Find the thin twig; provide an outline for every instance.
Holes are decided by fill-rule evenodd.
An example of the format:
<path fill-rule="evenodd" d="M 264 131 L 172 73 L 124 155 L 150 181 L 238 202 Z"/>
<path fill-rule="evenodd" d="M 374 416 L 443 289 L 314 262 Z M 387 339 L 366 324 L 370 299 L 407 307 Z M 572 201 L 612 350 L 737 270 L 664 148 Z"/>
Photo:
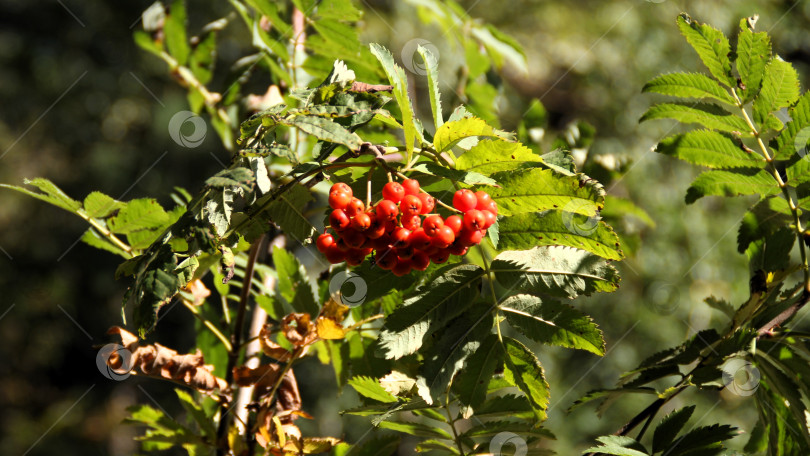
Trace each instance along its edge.
<path fill-rule="evenodd" d="M 758 329 L 758 337 L 771 334 L 774 328 L 782 324 L 793 316 L 810 301 L 810 293 L 805 289 L 802 293 L 800 300 L 784 310 L 770 321 Z"/>
<path fill-rule="evenodd" d="M 257 258 L 266 236 L 262 235 L 259 239 L 252 244 L 249 252 L 249 256 L 245 271 L 238 309 L 230 339 L 232 350 L 228 352 L 228 358 L 225 376 L 226 382 L 230 385 L 233 380 L 233 370 L 238 360 L 241 349 L 241 342 L 246 310 L 252 286 L 253 275 Z M 223 454 L 221 449 L 225 443 L 227 435 L 229 419 L 228 408 L 223 408 L 221 414 L 217 432 L 219 445 L 218 454 Z"/>
<path fill-rule="evenodd" d="M 133 252 L 133 248 L 119 239 L 109 230 L 99 223 L 93 218 L 84 213 L 84 212 L 80 210 L 75 213 L 86 221 L 100 234 L 108 239 L 114 244 L 132 257 L 136 256 Z"/>

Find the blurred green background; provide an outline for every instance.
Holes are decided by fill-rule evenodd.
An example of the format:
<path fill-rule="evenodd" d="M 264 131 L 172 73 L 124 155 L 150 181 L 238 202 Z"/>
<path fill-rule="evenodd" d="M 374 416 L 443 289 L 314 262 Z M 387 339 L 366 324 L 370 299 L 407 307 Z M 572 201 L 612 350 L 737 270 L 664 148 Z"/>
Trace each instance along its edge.
<path fill-rule="evenodd" d="M 705 199 L 686 207 L 682 195 L 697 170 L 650 152 L 660 137 L 673 132 L 673 124 L 662 122 L 639 125 L 637 120 L 654 99 L 639 92 L 645 81 L 662 72 L 703 70 L 673 23 L 681 10 L 736 37 L 739 18 L 759 13 L 758 28 L 772 33 L 775 52 L 795 64 L 806 83 L 810 61 L 810 1 L 712 1 L 634 0 L 522 1 L 476 0 L 460 2 L 470 15 L 490 22 L 517 39 L 525 47 L 530 69 L 528 76 L 507 68 L 503 75 L 504 88 L 496 99 L 505 129 L 515 128 L 531 99 L 540 99 L 549 111 L 550 130 L 563 131 L 577 119 L 595 125 L 598 135 L 589 153 L 624 164 L 627 175 L 606 185 L 611 194 L 629 198 L 649 212 L 658 227 L 639 231 L 641 244 L 634 256 L 618 265 L 624 279 L 619 292 L 580 300 L 575 305 L 592 315 L 604 331 L 609 353 L 603 359 L 572 351 L 536 347 L 553 392 L 548 427 L 559 436 L 554 448 L 561 454 L 577 454 L 599 435 L 612 432 L 648 403 L 630 396 L 598 419 L 591 405 L 566 413 L 572 402 L 589 390 L 613 386 L 620 374 L 648 355 L 678 343 L 690 334 L 725 321 L 700 301 L 712 294 L 737 304 L 747 296 L 748 273 L 743 256 L 736 253 L 736 228 L 748 200 Z M 181 148 L 170 139 L 166 125 L 173 114 L 186 108 L 185 92 L 168 77 L 163 64 L 134 45 L 131 34 L 148 2 L 48 1 L 4 0 L 0 5 L 0 182 L 20 185 L 24 177 L 48 177 L 77 199 L 96 189 L 120 199 L 151 196 L 168 206 L 174 185 L 194 192 L 230 158 L 212 130 L 198 148 Z M 138 452 L 132 439 L 139 429 L 120 424 L 127 406 L 139 402 L 158 406 L 175 418 L 183 414 L 169 384 L 135 378 L 118 383 L 102 376 L 95 366 L 96 347 L 109 341 L 103 332 L 120 321 L 120 302 L 126 283 L 113 280 L 118 258 L 77 242 L 86 227 L 77 217 L 7 190 L 0 195 L 0 455 L 124 455 Z M 448 86 L 455 82 L 454 53 L 460 52 L 437 27 L 419 22 L 414 9 L 400 1 L 364 1 L 363 39 L 387 45 L 398 59 L 407 42 L 417 37 L 435 44 Z M 341 419 L 336 412 L 353 404 L 353 394 L 345 392 L 337 402 L 332 371 L 314 360 L 296 371 L 307 411 L 318 417 L 304 429 L 356 441 L 371 427 L 366 419 Z M 699 423 L 730 422 L 750 431 L 756 412 L 746 398 L 706 393 L 698 397 L 681 395 L 664 412 L 697 400 Z M 182 351 L 193 348 L 194 334 L 190 315 L 182 309 L 164 309 L 159 331 L 151 339 Z M 226 2 L 188 1 L 191 31 L 231 11 Z M 241 31 L 225 31 L 217 58 L 228 65 L 242 56 L 249 42 Z M 248 91 L 263 95 L 270 80 L 259 73 L 248 82 Z"/>

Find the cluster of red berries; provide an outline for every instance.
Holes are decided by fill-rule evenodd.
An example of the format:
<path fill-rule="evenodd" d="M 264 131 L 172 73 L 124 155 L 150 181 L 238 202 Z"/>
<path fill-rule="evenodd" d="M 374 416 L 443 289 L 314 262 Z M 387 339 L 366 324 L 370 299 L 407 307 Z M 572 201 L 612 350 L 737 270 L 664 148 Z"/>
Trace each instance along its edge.
<path fill-rule="evenodd" d="M 361 200 L 353 196 L 351 188 L 342 182 L 331 186 L 328 200 L 332 211 L 329 217 L 329 224 L 334 233 L 328 231 L 317 238 L 316 246 L 332 264 L 344 261 L 353 266 L 360 265 L 367 256 L 374 253 L 373 261 L 382 269 L 391 271 L 398 276 L 408 274 L 412 269 L 425 270 L 432 261 L 438 264 L 446 262 L 450 255 L 464 255 L 470 246 L 480 243 L 489 227 L 496 222 L 497 205 L 486 192 L 461 189 L 454 194 L 453 205 L 462 215 L 451 215 L 445 219 L 440 215 L 433 213 L 435 202 L 434 198 L 420 189 L 419 182 L 413 179 L 405 179 L 402 183 L 390 182 L 383 187 L 382 193 L 383 199 L 372 207 L 366 208 Z"/>

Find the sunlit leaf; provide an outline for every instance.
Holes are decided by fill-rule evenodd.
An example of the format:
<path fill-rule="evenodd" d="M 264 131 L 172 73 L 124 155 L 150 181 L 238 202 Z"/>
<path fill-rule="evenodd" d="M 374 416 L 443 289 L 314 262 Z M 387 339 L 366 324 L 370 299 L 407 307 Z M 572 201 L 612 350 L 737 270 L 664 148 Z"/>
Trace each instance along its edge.
<path fill-rule="evenodd" d="M 491 268 L 497 280 L 508 289 L 530 293 L 572 298 L 578 295 L 614 291 L 618 286 L 619 277 L 615 269 L 604 260 L 588 252 L 565 247 L 550 246 L 536 248 L 526 251 L 507 251 L 500 254 L 492 261 Z"/>

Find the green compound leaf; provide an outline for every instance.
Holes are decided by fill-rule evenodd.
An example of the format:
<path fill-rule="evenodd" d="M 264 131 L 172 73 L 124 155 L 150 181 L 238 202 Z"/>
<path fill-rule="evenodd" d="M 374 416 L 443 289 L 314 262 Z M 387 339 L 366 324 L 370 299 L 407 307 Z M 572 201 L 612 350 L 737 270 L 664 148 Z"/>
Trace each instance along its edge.
<path fill-rule="evenodd" d="M 695 410 L 695 406 L 688 406 L 673 412 L 665 417 L 655 429 L 653 437 L 653 454 L 662 451 L 672 443 L 684 427 Z"/>
<path fill-rule="evenodd" d="M 696 73 L 673 73 L 658 76 L 647 83 L 642 90 L 644 92 L 651 92 L 683 98 L 693 98 L 697 99 L 710 98 L 732 105 L 735 104 L 734 100 L 727 90 L 722 87 L 714 80 L 704 74 Z"/>
<path fill-rule="evenodd" d="M 519 395 L 508 394 L 500 396 L 493 396 L 481 405 L 475 407 L 475 416 L 479 418 L 518 418 L 526 420 L 530 420 L 534 415 L 530 404 L 525 396 Z M 500 354 L 500 349 L 499 345 L 495 346 Z M 497 344 L 497 338 L 494 339 Z"/>
<path fill-rule="evenodd" d="M 288 191 L 278 196 L 274 201 L 269 204 L 267 208 L 263 213 L 267 215 L 271 221 L 277 225 L 286 233 L 298 241 L 305 244 L 309 242 L 315 231 L 314 227 L 303 212 L 306 206 L 313 200 L 313 196 L 307 188 L 302 185 L 295 185 Z M 256 204 L 262 204 L 262 198 Z"/>
<path fill-rule="evenodd" d="M 361 444 L 353 445 L 351 449 L 351 456 L 390 456 L 396 453 L 400 443 L 400 437 L 397 435 L 387 435 L 373 439 L 369 439 Z M 346 453 L 342 455 L 345 456 L 350 453 Z"/>
<path fill-rule="evenodd" d="M 810 182 L 810 154 L 806 154 L 799 160 L 798 160 L 787 168 L 786 173 L 789 184 L 795 187 L 805 183 Z"/>
<path fill-rule="evenodd" d="M 5 184 L 0 184 L 0 188 L 7 188 L 27 195 L 61 208 L 70 212 L 76 213 L 81 207 L 81 203 L 71 198 L 48 179 L 39 178 L 29 180 L 25 178 L 24 183 L 38 188 L 42 193 L 32 191 L 22 187 Z"/>
<path fill-rule="evenodd" d="M 438 61 L 428 48 L 418 45 L 417 51 L 423 59 L 425 66 L 432 111 L 433 115 L 434 125 L 437 130 L 444 123 L 442 110 L 441 99 L 439 88 Z"/>
<path fill-rule="evenodd" d="M 670 136 L 662 140 L 656 148 L 657 152 L 674 157 L 699 166 L 717 169 L 748 167 L 763 167 L 765 163 L 761 156 L 752 152 L 745 151 L 738 142 L 728 135 L 707 130 L 695 130 L 687 133 Z"/>
<path fill-rule="evenodd" d="M 785 127 L 776 139 L 774 147 L 774 141 L 771 142 L 772 147 L 777 149 L 777 153 L 775 157 L 778 160 L 786 160 L 798 153 L 800 156 L 807 157 L 810 150 L 808 147 L 808 141 L 810 141 L 810 111 L 810 91 L 804 93 L 795 105 L 787 111 L 792 121 L 787 123 Z"/>
<path fill-rule="evenodd" d="M 741 222 L 737 238 L 738 252 L 744 253 L 751 243 L 770 235 L 791 222 L 792 218 L 790 209 L 786 200 L 778 196 L 763 198 L 745 214 Z"/>
<path fill-rule="evenodd" d="M 546 411 L 548 407 L 550 394 L 548 385 L 544 377 L 543 369 L 538 359 L 530 350 L 517 340 L 505 336 L 501 344 L 504 355 L 504 377 L 508 383 L 519 388 L 527 397 L 538 420 L 542 421 L 546 419 Z"/>
<path fill-rule="evenodd" d="M 541 427 L 536 427 L 530 422 L 523 422 L 507 421 L 490 421 L 476 425 L 463 433 L 460 438 L 486 438 L 491 439 L 502 433 L 513 433 L 527 439 L 532 437 L 536 438 L 555 439 L 554 434 L 550 431 Z M 556 454 L 551 452 L 541 453 L 542 455 L 551 455 Z"/>
<path fill-rule="evenodd" d="M 396 431 L 419 437 L 435 438 L 452 440 L 452 436 L 441 428 L 413 422 L 404 422 L 384 421 L 379 424 L 379 427 Z"/>
<path fill-rule="evenodd" d="M 599 183 L 583 175 L 563 176 L 549 169 L 535 169 L 498 173 L 492 176 L 503 188 L 479 188 L 490 194 L 492 198 L 498 205 L 499 215 L 509 215 L 553 209 L 559 209 L 588 216 L 593 216 L 603 207 L 605 191 Z"/>
<path fill-rule="evenodd" d="M 213 76 L 213 72 L 217 54 L 216 43 L 216 30 L 211 30 L 201 39 L 191 52 L 189 59 L 189 68 L 201 84 L 208 84 Z"/>
<path fill-rule="evenodd" d="M 82 236 L 81 240 L 90 246 L 107 251 L 114 254 L 122 256 L 123 258 L 130 259 L 132 256 L 113 243 L 108 238 L 100 236 L 97 231 L 93 229 L 87 229 Z"/>
<path fill-rule="evenodd" d="M 166 415 L 161 411 L 146 405 L 135 405 L 127 409 L 129 415 L 123 423 L 146 426 L 145 434 L 135 438 L 146 448 L 150 448 L 154 450 L 167 450 L 174 446 L 183 447 L 190 455 L 205 454 L 212 449 L 203 437 Z"/>
<path fill-rule="evenodd" d="M 426 336 L 469 308 L 479 292 L 479 287 L 484 271 L 476 265 L 449 265 L 444 267 L 436 274 L 436 278 L 417 290 L 417 294 L 407 300 L 386 319 L 386 329 L 380 333 L 379 340 L 386 357 L 396 359 L 414 353 L 421 347 Z"/>
<path fill-rule="evenodd" d="M 581 295 L 588 295 L 594 292 L 610 292 L 617 289 L 619 280 L 618 272 L 603 259 L 586 251 L 560 246 L 545 246 L 526 251 L 507 251 L 500 254 L 492 261 L 491 268 L 498 282 L 508 289 L 520 292 L 571 298 Z"/>
<path fill-rule="evenodd" d="M 680 14 L 677 20 L 677 25 L 689 44 L 693 47 L 704 64 L 715 78 L 726 86 L 733 87 L 737 84 L 731 73 L 731 63 L 729 59 L 730 49 L 729 41 L 721 31 L 706 24 L 700 24 L 693 20 L 687 14 Z"/>
<path fill-rule="evenodd" d="M 308 313 L 313 316 L 318 314 L 320 309 L 316 302 L 309 283 L 306 271 L 295 256 L 290 252 L 275 245 L 272 252 L 273 261 L 278 277 L 278 282 L 277 291 L 285 301 L 287 301 L 295 312 Z"/>
<path fill-rule="evenodd" d="M 183 407 L 189 415 L 197 424 L 203 432 L 205 436 L 211 439 L 216 439 L 216 430 L 214 426 L 213 416 L 209 417 L 202 407 L 192 396 L 189 392 L 178 388 L 174 390 Z"/>
<path fill-rule="evenodd" d="M 798 75 L 792 65 L 777 56 L 766 65 L 761 90 L 754 102 L 754 120 L 760 125 L 760 129 L 764 130 L 763 126 L 768 120 L 770 114 L 782 108 L 792 105 L 799 97 L 800 93 Z"/>
<path fill-rule="evenodd" d="M 148 198 L 144 198 L 129 201 L 126 206 L 115 215 L 108 220 L 108 225 L 110 230 L 115 233 L 128 234 L 136 231 L 148 229 L 156 229 L 164 226 L 170 222 L 169 215 L 156 200 Z"/>
<path fill-rule="evenodd" d="M 190 52 L 190 47 L 187 39 L 186 26 L 186 9 L 184 0 L 174 0 L 170 7 L 169 13 L 166 17 L 164 28 L 164 32 L 166 39 L 167 50 L 172 57 L 176 60 L 179 65 L 186 65 Z"/>
<path fill-rule="evenodd" d="M 135 305 L 133 314 L 134 322 L 142 338 L 153 329 L 157 321 L 157 312 L 170 301 L 185 284 L 176 270 L 178 266 L 178 258 L 172 252 L 168 244 L 161 244 L 155 251 L 141 257 L 140 262 L 137 266 L 137 277 L 132 289 L 131 299 L 135 301 Z M 184 277 L 192 275 L 186 271 L 182 273 Z"/>
<path fill-rule="evenodd" d="M 501 68 L 506 60 L 509 62 L 523 74 L 528 74 L 528 66 L 525 54 L 519 43 L 513 38 L 507 35 L 500 30 L 490 24 L 474 25 L 471 31 L 472 35 L 483 44 L 497 68 Z"/>
<path fill-rule="evenodd" d="M 345 127 L 327 118 L 316 116 L 302 116 L 296 115 L 284 120 L 284 123 L 294 127 L 321 140 L 329 142 L 343 145 L 351 150 L 358 150 L 362 144 L 362 139 L 355 133 L 348 131 Z"/>
<path fill-rule="evenodd" d="M 603 436 L 596 439 L 602 444 L 598 447 L 589 448 L 582 453 L 590 453 L 605 454 L 619 456 L 650 456 L 639 442 L 632 438 L 625 436 L 612 436 Z"/>
<path fill-rule="evenodd" d="M 688 189 L 685 198 L 686 203 L 691 204 L 705 196 L 735 196 L 759 194 L 763 196 L 777 194 L 780 190 L 773 176 L 767 170 L 753 169 L 740 169 L 734 171 L 714 170 L 705 172 L 698 176 Z"/>
<path fill-rule="evenodd" d="M 254 181 L 255 177 L 252 170 L 245 167 L 238 166 L 236 167 L 222 170 L 206 180 L 206 185 L 217 188 L 239 187 L 246 190 L 250 189 L 250 184 Z"/>
<path fill-rule="evenodd" d="M 434 138 L 434 146 L 437 152 L 443 152 L 448 150 L 457 145 L 462 146 L 465 144 L 458 144 L 467 138 L 490 137 L 495 137 L 495 130 L 483 120 L 477 117 L 467 117 L 456 120 L 450 120 L 437 129 Z M 462 147 L 468 150 L 469 147 Z"/>
<path fill-rule="evenodd" d="M 492 315 L 488 304 L 467 312 L 454 320 L 446 327 L 442 331 L 438 339 L 427 352 L 423 352 L 424 363 L 417 378 L 417 387 L 421 397 L 430 404 L 442 394 L 446 392 L 449 385 L 454 376 L 461 370 L 469 356 L 475 353 L 481 348 L 482 342 L 491 332 L 492 324 Z"/>
<path fill-rule="evenodd" d="M 504 313 L 509 324 L 531 339 L 543 343 L 570 348 L 581 349 L 602 356 L 605 352 L 605 345 L 602 333 L 592 319 L 572 307 L 553 300 L 542 300 L 535 296 L 519 294 L 508 298 L 498 306 Z"/>
<path fill-rule="evenodd" d="M 626 394 L 645 394 L 655 396 L 659 394 L 654 388 L 648 387 L 623 387 L 622 388 L 595 390 L 590 391 L 575 401 L 567 410 L 569 413 L 575 409 L 587 403 L 600 399 L 604 399 L 607 401 L 618 396 Z"/>
<path fill-rule="evenodd" d="M 710 129 L 733 133 L 737 135 L 747 134 L 749 128 L 745 121 L 741 118 L 716 105 L 703 103 L 664 103 L 653 106 L 641 117 L 640 121 L 655 119 L 673 119 L 683 123 L 696 123 Z"/>
<path fill-rule="evenodd" d="M 450 179 L 454 181 L 470 185 L 485 185 L 496 186 L 497 182 L 493 179 L 477 172 L 449 168 L 430 162 L 421 163 L 413 167 L 412 170 L 422 173 Z"/>
<path fill-rule="evenodd" d="M 394 63 L 393 57 L 387 49 L 377 43 L 372 43 L 370 47 L 372 54 L 378 59 L 384 70 L 389 80 L 389 82 L 394 88 L 393 93 L 402 114 L 402 122 L 405 138 L 405 144 L 408 157 L 412 156 L 415 141 L 418 133 L 415 121 L 415 117 L 413 107 L 408 94 L 407 85 L 407 78 L 403 69 Z"/>
<path fill-rule="evenodd" d="M 367 398 L 384 403 L 393 403 L 398 402 L 398 399 L 393 395 L 384 389 L 378 380 L 374 378 L 362 376 L 357 376 L 349 380 L 348 383 L 353 388 L 361 395 Z"/>
<path fill-rule="evenodd" d="M 486 139 L 480 141 L 473 147 L 456 159 L 456 169 L 463 170 L 489 175 L 502 171 L 509 171 L 524 168 L 542 166 L 543 159 L 521 143 L 504 141 L 497 139 Z"/>
<path fill-rule="evenodd" d="M 97 218 L 105 218 L 115 211 L 125 207 L 127 203 L 120 202 L 98 191 L 94 191 L 85 198 L 83 206 L 88 217 Z"/>
<path fill-rule="evenodd" d="M 503 358 L 503 354 L 500 348 L 498 339 L 496 335 L 490 334 L 481 342 L 479 347 L 467 360 L 466 368 L 461 371 L 454 383 L 459 399 L 465 406 L 462 410 L 462 414 L 466 419 L 473 415 L 473 410 L 478 415 L 485 400 L 489 382 L 498 364 Z"/>
<path fill-rule="evenodd" d="M 734 438 L 738 435 L 737 429 L 729 425 L 723 425 L 715 424 L 710 426 L 698 427 L 677 438 L 672 444 L 665 448 L 663 454 L 680 455 L 684 456 L 697 454 L 708 455 L 721 455 L 723 451 L 722 443 L 727 440 Z"/>
<path fill-rule="evenodd" d="M 742 101 L 746 103 L 752 100 L 759 92 L 765 71 L 765 67 L 771 56 L 771 44 L 767 33 L 763 32 L 754 33 L 748 26 L 748 19 L 742 19 L 740 25 L 740 32 L 737 45 L 737 58 L 735 62 L 742 84 L 745 88 L 740 90 Z"/>
<path fill-rule="evenodd" d="M 151 34 L 142 30 L 136 30 L 133 34 L 133 39 L 137 46 L 146 51 L 158 57 L 162 57 L 163 48 L 161 42 L 158 42 L 152 39 Z"/>
<path fill-rule="evenodd" d="M 557 210 L 550 210 L 542 212 L 517 214 L 510 216 L 501 217 L 498 221 L 499 240 L 497 245 L 500 250 L 513 250 L 528 249 L 543 245 L 556 245 L 572 247 L 586 250 L 609 260 L 619 260 L 624 257 L 619 244 L 619 239 L 610 227 L 595 216 L 589 217 L 579 214 Z"/>

